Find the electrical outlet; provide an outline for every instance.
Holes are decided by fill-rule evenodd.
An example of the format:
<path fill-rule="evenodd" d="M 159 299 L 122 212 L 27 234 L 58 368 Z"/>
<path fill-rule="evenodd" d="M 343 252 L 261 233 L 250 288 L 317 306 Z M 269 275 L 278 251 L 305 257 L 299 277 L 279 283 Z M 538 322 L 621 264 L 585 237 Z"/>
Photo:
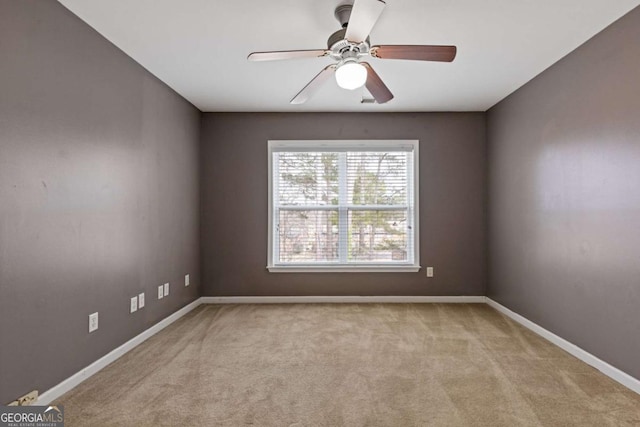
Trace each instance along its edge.
<path fill-rule="evenodd" d="M 168 296 L 169 294 L 169 283 L 165 283 L 164 286 L 164 296 Z"/>
<path fill-rule="evenodd" d="M 89 315 L 89 333 L 90 333 L 98 329 L 99 323 L 99 316 L 98 312 L 96 312 Z"/>
<path fill-rule="evenodd" d="M 133 313 L 137 311 L 138 309 L 138 301 L 137 297 L 132 297 L 130 300 L 130 313 Z"/>
<path fill-rule="evenodd" d="M 158 299 L 162 299 L 164 296 L 164 289 L 163 285 L 160 285 L 158 288 Z"/>
<path fill-rule="evenodd" d="M 185 276 L 185 287 L 189 286 L 190 284 L 190 276 L 191 275 L 187 274 Z"/>
<path fill-rule="evenodd" d="M 434 276 L 434 268 L 432 267 L 427 267 L 426 270 L 426 276 L 429 278 L 433 278 Z"/>
<path fill-rule="evenodd" d="M 141 309 L 145 306 L 145 293 L 143 292 L 138 295 L 138 308 Z"/>

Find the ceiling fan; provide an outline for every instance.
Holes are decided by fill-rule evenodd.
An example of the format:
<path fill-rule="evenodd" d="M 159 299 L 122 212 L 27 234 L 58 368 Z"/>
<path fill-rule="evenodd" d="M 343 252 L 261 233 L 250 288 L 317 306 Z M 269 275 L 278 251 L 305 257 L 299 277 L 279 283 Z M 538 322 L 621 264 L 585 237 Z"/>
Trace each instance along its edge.
<path fill-rule="evenodd" d="M 303 104 L 334 74 L 337 84 L 342 88 L 352 90 L 365 86 L 377 103 L 382 104 L 392 100 L 394 96 L 368 62 L 361 59 L 368 55 L 380 59 L 396 59 L 449 62 L 454 60 L 457 50 L 456 46 L 420 45 L 381 45 L 371 46 L 369 36 L 370 32 L 380 16 L 386 4 L 381 0 L 355 0 L 354 4 L 342 4 L 335 9 L 335 16 L 343 27 L 328 38 L 328 49 L 258 52 L 250 53 L 248 61 L 267 61 L 324 57 L 330 57 L 339 62 L 327 66 L 308 83 L 289 103 L 294 104 Z"/>

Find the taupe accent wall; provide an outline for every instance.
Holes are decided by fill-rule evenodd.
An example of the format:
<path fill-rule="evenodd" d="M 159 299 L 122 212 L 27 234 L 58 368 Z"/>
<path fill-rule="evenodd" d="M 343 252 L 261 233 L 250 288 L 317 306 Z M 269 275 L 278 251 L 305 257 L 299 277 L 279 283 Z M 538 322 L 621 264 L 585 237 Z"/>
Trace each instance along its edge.
<path fill-rule="evenodd" d="M 640 379 L 640 7 L 628 14 L 490 110 L 488 114 L 489 167 L 489 242 L 490 254 L 488 295 L 502 304 L 635 377 Z"/>
<path fill-rule="evenodd" d="M 306 295 L 484 295 L 486 278 L 485 241 L 485 113 L 399 113 L 395 114 L 317 113 L 208 113 L 203 115 L 201 155 L 201 213 L 203 294 L 207 296 Z M 267 256 L 268 203 L 267 142 L 271 139 L 418 139 L 420 143 L 420 235 L 421 265 L 435 267 L 435 278 L 427 279 L 424 268 L 418 273 L 327 273 L 315 274 L 271 273 L 266 270 Z"/>
<path fill-rule="evenodd" d="M 0 0 L 0 404 L 4 404 L 33 389 L 43 392 L 199 296 L 198 152 L 200 112 L 57 2 L 48 0 Z M 129 315 L 129 299 L 144 291 L 146 295 L 146 308 Z M 158 302 L 156 288 L 164 282 L 171 282 L 171 296 Z M 88 314 L 99 311 L 99 331 L 88 334 Z M 191 273 L 192 286 L 186 288 L 182 285 L 184 273 Z"/>

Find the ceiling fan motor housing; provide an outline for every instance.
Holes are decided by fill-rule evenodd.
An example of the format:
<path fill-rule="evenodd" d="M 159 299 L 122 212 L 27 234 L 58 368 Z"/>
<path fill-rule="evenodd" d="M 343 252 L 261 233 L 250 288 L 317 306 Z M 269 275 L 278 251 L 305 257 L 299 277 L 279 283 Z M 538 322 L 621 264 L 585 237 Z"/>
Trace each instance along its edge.
<path fill-rule="evenodd" d="M 349 43 L 345 37 L 346 31 L 347 30 L 343 28 L 333 33 L 329 38 L 327 42 L 328 48 L 333 51 L 335 50 L 339 51 L 340 49 L 348 47 Z"/>
<path fill-rule="evenodd" d="M 368 53 L 370 48 L 370 40 L 368 36 L 365 41 L 358 43 L 351 42 L 346 39 L 346 32 L 353 5 L 349 4 L 342 4 L 337 7 L 334 14 L 336 18 L 340 23 L 342 27 L 341 29 L 333 33 L 329 38 L 327 44 L 333 58 L 340 61 L 349 58 L 357 57 Z"/>
<path fill-rule="evenodd" d="M 345 37 L 346 29 L 341 29 L 332 34 L 328 40 L 328 49 L 331 51 L 330 56 L 337 60 L 341 60 L 347 57 L 359 56 L 368 54 L 370 49 L 369 38 L 367 40 L 360 43 L 355 43 L 348 41 Z"/>

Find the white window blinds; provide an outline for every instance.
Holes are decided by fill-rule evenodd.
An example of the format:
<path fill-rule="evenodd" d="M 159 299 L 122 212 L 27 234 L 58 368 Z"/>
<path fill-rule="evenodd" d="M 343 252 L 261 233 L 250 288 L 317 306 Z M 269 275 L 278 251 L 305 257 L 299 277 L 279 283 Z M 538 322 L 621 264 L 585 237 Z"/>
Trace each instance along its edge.
<path fill-rule="evenodd" d="M 270 143 L 271 196 L 270 253 L 269 266 L 417 266 L 415 186 L 417 141 L 379 141 L 303 142 L 282 141 Z"/>

